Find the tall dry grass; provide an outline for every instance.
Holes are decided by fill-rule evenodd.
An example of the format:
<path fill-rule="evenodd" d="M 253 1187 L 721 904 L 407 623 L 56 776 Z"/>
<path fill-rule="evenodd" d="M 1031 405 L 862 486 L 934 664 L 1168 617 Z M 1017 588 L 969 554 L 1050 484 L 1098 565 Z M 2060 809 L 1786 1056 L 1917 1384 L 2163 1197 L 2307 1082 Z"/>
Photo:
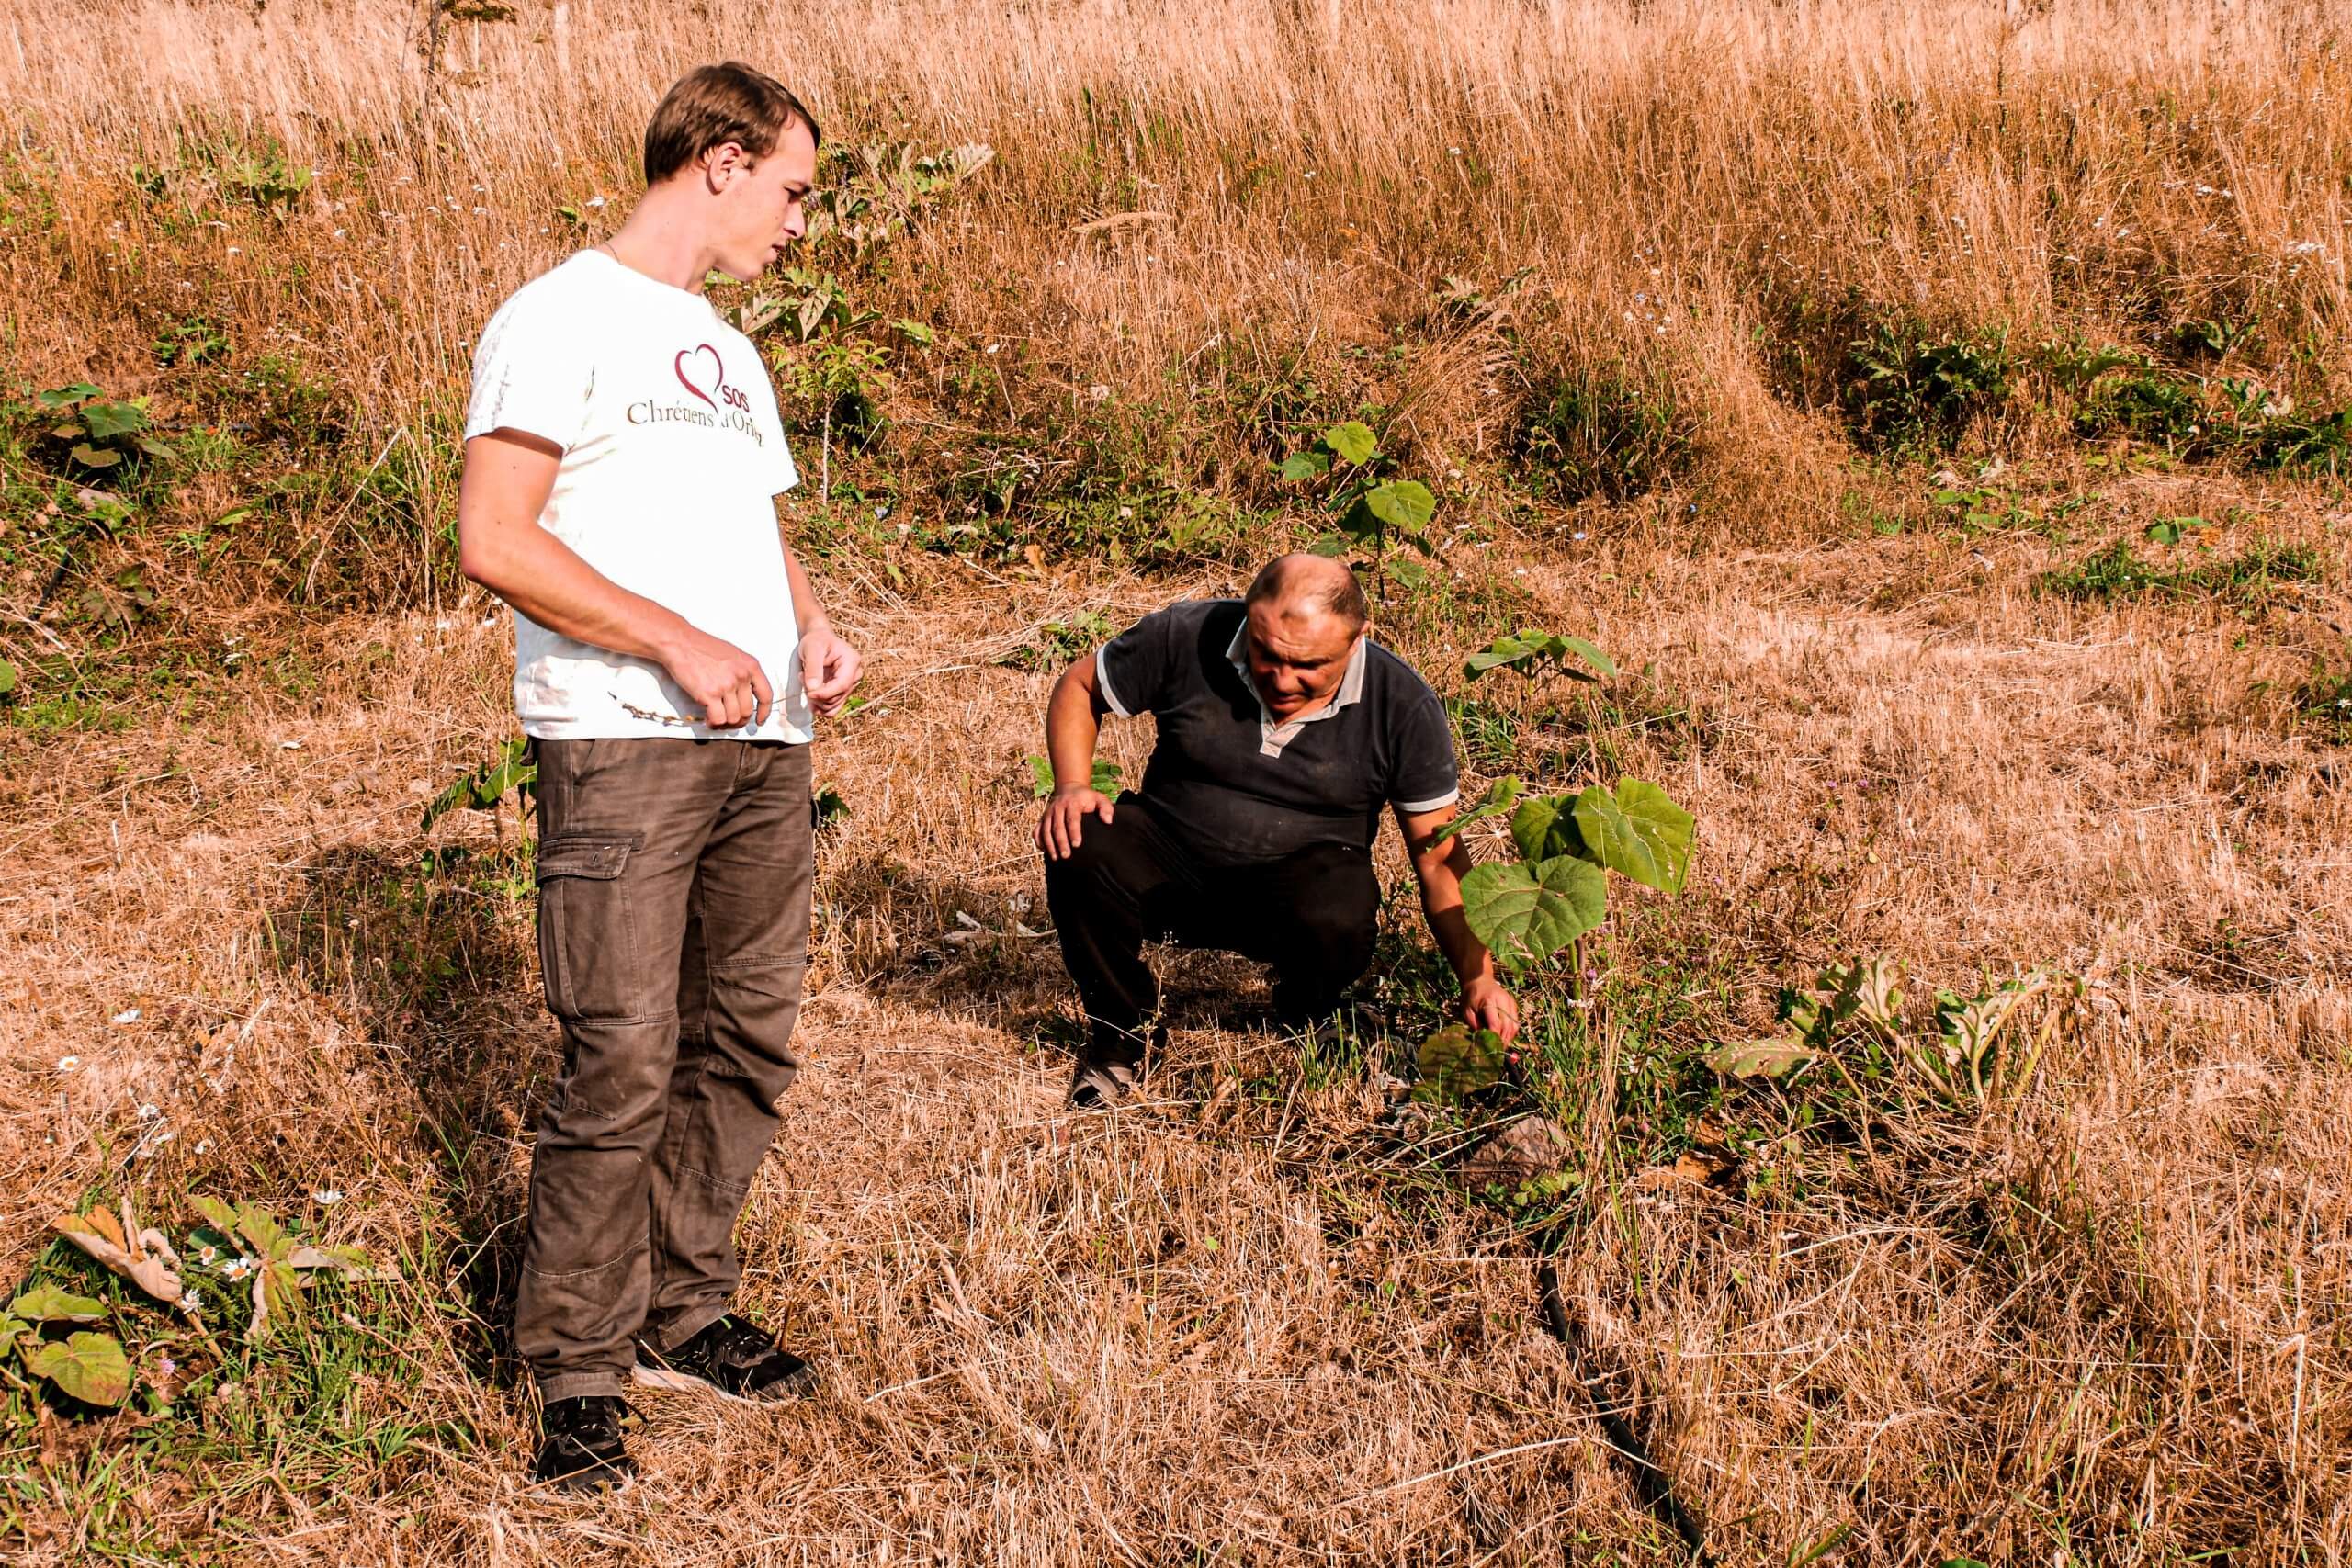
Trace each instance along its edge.
<path fill-rule="evenodd" d="M 2352 394 L 2346 344 L 2352 81 L 2338 10 L 2324 3 L 2112 5 L 1326 4 L 757 5 L 709 15 L 582 2 L 485 24 L 390 5 L 110 5 L 59 28 L 43 11 L 14 9 L 0 69 L 24 196 L 1 257 L 12 358 L 32 375 L 85 372 L 125 389 L 152 380 L 146 342 L 191 309 L 226 317 L 240 345 L 280 352 L 333 386 L 357 458 L 449 429 L 473 330 L 507 290 L 608 226 L 630 186 L 636 130 L 664 85 L 695 60 L 741 53 L 804 91 L 840 141 L 990 142 L 1002 156 L 884 279 L 857 271 L 862 300 L 1002 348 L 979 377 L 938 355 L 905 368 L 899 398 L 952 423 L 990 420 L 1042 434 L 1083 426 L 1092 387 L 1152 417 L 1123 424 L 1128 469 L 1165 466 L 1214 489 L 1263 488 L 1250 425 L 1296 380 L 1401 409 L 1396 434 L 1434 464 L 1489 456 L 1527 398 L 1574 367 L 1614 367 L 1691 425 L 1699 468 L 1747 532 L 1775 525 L 1783 495 L 1815 496 L 1838 451 L 1802 414 L 1831 404 L 1843 342 L 1874 320 L 2160 347 L 2186 319 L 2258 323 L 2245 367 L 2330 407 Z M 222 188 L 207 158 L 276 151 L 319 177 L 281 222 Z M 1518 275 L 1510 310 L 1463 322 L 1438 308 L 1448 276 L 1494 296 Z M 895 439 L 900 467 L 954 467 L 954 443 L 905 423 Z M 1086 237 L 1075 225 L 1133 210 L 1167 216 Z M 142 197 L 132 167 L 174 171 L 166 196 Z"/>
<path fill-rule="evenodd" d="M 1623 981 L 1584 1023 L 1558 1018 L 1585 1216 L 1562 1258 L 1571 1303 L 1724 1562 L 2342 1564 L 2352 1552 L 2352 1076 L 2341 753 L 2297 728 L 2292 694 L 2346 621 L 2342 494 L 2329 484 L 2076 465 L 2028 398 L 1939 459 L 2073 518 L 2066 545 L 2019 527 L 1946 536 L 1925 468 L 1861 466 L 1836 396 L 1843 343 L 1878 322 L 2162 347 L 2185 319 L 2256 323 L 2227 367 L 2322 407 L 2346 400 L 2352 34 L 2329 5 L 1197 4 L 540 8 L 429 37 L 399 7 L 121 4 L 59 20 L 6 0 L 0 90 L 13 140 L 0 183 L 0 331 L 12 377 L 149 392 L 193 453 L 203 427 L 251 433 L 233 459 L 187 463 L 84 570 L 149 566 L 170 613 L 118 636 L 73 622 L 39 553 L 50 475 L 10 470 L 2 652 L 209 667 L 116 696 L 88 722 L 8 729 L 0 927 L 0 1258 L 27 1264 L 43 1214 L 116 1184 L 167 1214 L 192 1191 L 263 1197 L 406 1269 L 351 1330 L 384 1358 L 347 1388 L 280 1357 L 198 1410 L 139 1431 L 50 1422 L 0 1452 L 12 1554 L 371 1562 L 1671 1562 L 1583 1405 L 1584 1375 L 1541 1330 L 1522 1225 L 1370 1132 L 1383 1097 L 1219 1016 L 1248 966 L 1187 959 L 1162 1104 L 1111 1125 L 1062 1118 L 1050 1040 L 1069 998 L 1038 920 L 1023 757 L 1051 671 L 1006 665 L 1050 624 L 1216 589 L 1295 517 L 1264 462 L 1298 431 L 1371 401 L 1413 471 L 1441 476 L 1458 581 L 1387 631 L 1449 694 L 1538 712 L 1453 676 L 1464 647 L 1510 620 L 1590 632 L 1636 671 L 1607 724 L 1471 761 L 1657 778 L 1701 818 L 1700 869 L 1680 903 L 1627 900 L 1611 942 Z M 818 1401 L 775 1416 L 655 1405 L 642 1485 L 584 1512 L 518 1486 L 526 1414 L 499 1338 L 532 1112 L 557 1059 L 534 987 L 526 898 L 486 820 L 416 829 L 420 803 L 506 730 L 503 626 L 446 576 L 450 441 L 472 333 L 503 292 L 614 220 L 643 113 L 680 67 L 721 53 L 752 58 L 803 89 L 839 141 L 989 142 L 999 157 L 877 263 L 836 259 L 864 304 L 941 328 L 943 347 L 896 355 L 884 444 L 842 470 L 923 525 L 965 516 L 976 447 L 1028 466 L 997 549 L 931 550 L 797 506 L 876 700 L 820 753 L 852 813 L 826 841 L 809 1069 L 745 1225 L 748 1302 L 833 1368 Z M 1711 1097 L 1698 1052 L 1764 1026 L 1773 988 L 1857 951 L 1908 957 L 1922 987 L 2046 964 L 2098 982 L 2031 1094 L 1974 1113 L 1917 1103 L 1856 1143 L 1768 1091 L 1724 1096 L 1711 1133 L 1661 1114 Z M 2309 547 L 2328 577 L 2248 611 L 2198 596 L 2067 602 L 2036 584 L 2092 544 L 2191 512 Z M 1566 378 L 1604 371 L 1686 423 L 1694 449 L 1665 491 L 1564 510 L 1527 488 L 1522 413 Z M 1055 502 L 1133 490 L 1227 499 L 1247 521 L 1229 559 L 1141 575 L 1051 531 Z M 224 160 L 277 155 L 318 175 L 280 217 L 223 183 Z M 193 316 L 222 329 L 221 361 L 159 367 L 149 342 Z M 1736 1157 L 1727 1190 L 1659 1179 L 1693 1145 Z M 268 483 L 268 522 L 178 543 Z M 322 1404 L 369 1438 L 327 1442 L 288 1412 Z"/>

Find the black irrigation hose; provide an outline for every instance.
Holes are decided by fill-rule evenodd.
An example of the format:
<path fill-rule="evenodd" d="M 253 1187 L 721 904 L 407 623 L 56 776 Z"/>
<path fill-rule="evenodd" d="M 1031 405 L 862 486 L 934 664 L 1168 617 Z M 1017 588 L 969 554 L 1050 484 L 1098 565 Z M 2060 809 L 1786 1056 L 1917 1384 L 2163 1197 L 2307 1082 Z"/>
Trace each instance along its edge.
<path fill-rule="evenodd" d="M 1631 1403 L 1596 1397 L 1580 1374 L 1584 1363 L 1598 1358 L 1579 1321 L 1570 1316 L 1564 1301 L 1556 1268 L 1547 1250 L 1537 1269 L 1541 1304 L 1547 1329 L 1566 1348 L 1575 1376 L 1600 1422 L 1607 1440 L 1624 1465 L 1640 1503 L 1652 1517 L 1674 1530 L 1701 1568 L 1713 1568 L 1714 1560 L 1707 1548 L 1700 1523 L 1676 1495 L 1670 1474 L 1657 1463 L 1625 1416 Z"/>

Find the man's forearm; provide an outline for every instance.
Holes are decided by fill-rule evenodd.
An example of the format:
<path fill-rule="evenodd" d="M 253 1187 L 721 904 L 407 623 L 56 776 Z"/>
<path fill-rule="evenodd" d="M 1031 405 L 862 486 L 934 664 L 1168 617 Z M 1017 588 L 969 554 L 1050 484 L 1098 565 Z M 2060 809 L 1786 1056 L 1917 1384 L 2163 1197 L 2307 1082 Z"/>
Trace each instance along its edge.
<path fill-rule="evenodd" d="M 788 587 L 796 613 L 797 630 L 804 637 L 816 629 L 830 626 L 830 621 L 794 551 L 787 545 L 784 550 Z"/>
<path fill-rule="evenodd" d="M 615 584 L 554 536 L 536 525 L 494 529 L 470 539 L 462 567 L 466 574 L 538 625 L 573 639 L 625 655 L 662 662 L 689 626 L 683 617 L 655 602 Z"/>
<path fill-rule="evenodd" d="M 1091 784 L 1096 746 L 1099 739 L 1099 721 L 1094 711 L 1091 691 L 1074 675 L 1066 675 L 1057 684 L 1048 705 L 1047 724 L 1048 756 L 1057 787 L 1067 789 L 1088 787 Z"/>
<path fill-rule="evenodd" d="M 1460 983 L 1465 987 L 1475 980 L 1496 977 L 1491 953 L 1469 928 L 1457 886 L 1450 903 L 1441 906 L 1425 886 L 1422 899 L 1425 918 L 1432 935 Z"/>
<path fill-rule="evenodd" d="M 1461 983 L 1466 987 L 1476 979 L 1496 977 L 1492 955 L 1469 927 L 1462 894 L 1462 882 L 1473 867 L 1466 843 L 1458 835 L 1446 842 L 1441 852 L 1414 856 L 1424 916 L 1433 937 Z"/>

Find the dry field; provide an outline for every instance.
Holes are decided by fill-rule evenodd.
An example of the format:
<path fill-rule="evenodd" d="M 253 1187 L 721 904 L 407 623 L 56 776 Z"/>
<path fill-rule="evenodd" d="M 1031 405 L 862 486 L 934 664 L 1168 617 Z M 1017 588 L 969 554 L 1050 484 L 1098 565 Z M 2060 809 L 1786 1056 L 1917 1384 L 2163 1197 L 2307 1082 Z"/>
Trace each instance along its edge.
<path fill-rule="evenodd" d="M 0 1276 L 100 1292 L 141 1383 L 123 1414 L 62 1408 L 12 1351 L 0 1389 L 0 1553 L 11 1562 L 1641 1563 L 1690 1561 L 1593 1410 L 1623 1409 L 1722 1563 L 2329 1564 L 2352 1561 L 2352 914 L 2346 649 L 2352 382 L 2352 24 L 2321 3 L 1968 5 L 1075 0 L 819 6 L 195 5 L 116 0 L 71 19 L 0 0 Z M 817 773 L 849 807 L 822 834 L 811 1055 L 742 1229 L 749 1308 L 824 1358 L 821 1394 L 774 1414 L 648 1397 L 640 1483 L 586 1506 L 523 1484 L 531 1418 L 503 1338 L 533 1118 L 557 1059 L 536 980 L 527 852 L 515 803 L 419 827 L 424 803 L 508 738 L 504 615 L 454 577 L 451 444 L 471 334 L 503 292 L 615 220 L 642 115 L 684 64 L 736 53 L 804 88 L 838 147 L 994 152 L 903 168 L 893 150 L 830 165 L 847 204 L 764 339 L 816 488 L 786 518 L 868 666 L 867 704 L 821 737 Z M 1108 1119 L 1060 1111 L 1071 1006 L 1045 924 L 1025 761 L 1057 663 L 1105 624 L 1242 581 L 1255 558 L 1317 530 L 1324 496 L 1272 464 L 1350 416 L 1438 494 L 1436 571 L 1386 587 L 1378 628 L 1459 705 L 1470 774 L 1658 781 L 1700 821 L 1690 886 L 1674 901 L 1622 885 L 1589 976 L 1530 979 L 1540 1051 L 1525 1097 L 1400 1120 L 1383 1077 L 1396 1046 L 1305 1057 L 1248 1022 L 1258 976 L 1238 960 L 1171 959 L 1174 1036 L 1150 1103 Z M 1912 997 L 2048 972 L 2037 1070 L 1980 1099 L 1868 1052 L 1783 1082 L 1725 1079 L 1705 1054 L 1770 1031 L 1778 988 L 1877 954 L 1906 962 Z M 209 1341 L 50 1240 L 51 1216 L 125 1197 L 178 1240 L 203 1194 L 260 1204 L 397 1275 L 330 1285 L 258 1348 L 205 1263 Z M 1463 679 L 1465 653 L 1520 626 L 1590 636 L 1626 672 L 1600 689 Z M 1458 1153 L 1533 1102 L 1573 1134 L 1564 1172 L 1518 1191 L 1462 1190 Z M 1394 907 L 1371 999 L 1408 1056 L 1438 994 L 1393 840 Z M 134 397 L 172 456 L 132 455 L 103 412 Z M 1546 1332 L 1535 1268 L 1551 1247 L 1576 1348 Z"/>

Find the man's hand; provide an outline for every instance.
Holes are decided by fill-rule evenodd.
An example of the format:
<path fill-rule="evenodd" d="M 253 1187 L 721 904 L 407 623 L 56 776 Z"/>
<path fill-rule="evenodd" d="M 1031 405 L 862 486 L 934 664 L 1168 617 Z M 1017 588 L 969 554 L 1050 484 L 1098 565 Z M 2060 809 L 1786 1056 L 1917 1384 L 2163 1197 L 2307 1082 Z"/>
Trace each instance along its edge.
<path fill-rule="evenodd" d="M 1114 807 L 1111 800 L 1090 786 L 1057 787 L 1042 815 L 1035 835 L 1037 844 L 1051 860 L 1068 860 L 1082 840 L 1083 822 L 1089 815 L 1098 816 L 1105 825 L 1114 821 Z"/>
<path fill-rule="evenodd" d="M 660 660 L 692 705 L 701 709 L 710 728 L 724 730 L 766 720 L 775 695 L 768 677 L 755 658 L 731 644 L 680 622 L 680 629 L 660 653 Z"/>
<path fill-rule="evenodd" d="M 804 688 L 815 715 L 829 717 L 840 711 L 862 673 L 862 657 L 828 626 L 822 624 L 805 632 L 800 644 L 799 654 Z"/>
<path fill-rule="evenodd" d="M 1514 998 L 1496 979 L 1480 976 L 1464 984 L 1457 1010 L 1460 1020 L 1470 1028 L 1491 1030 L 1507 1046 L 1514 1041 L 1520 1029 L 1518 1010 Z"/>

